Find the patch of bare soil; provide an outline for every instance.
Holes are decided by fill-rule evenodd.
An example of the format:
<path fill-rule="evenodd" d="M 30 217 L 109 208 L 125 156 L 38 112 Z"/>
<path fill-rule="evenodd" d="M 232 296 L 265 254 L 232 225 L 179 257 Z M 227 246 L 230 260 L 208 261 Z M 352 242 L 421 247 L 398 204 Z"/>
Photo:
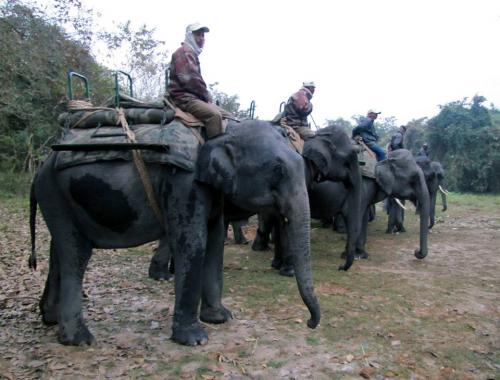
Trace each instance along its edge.
<path fill-rule="evenodd" d="M 57 342 L 57 327 L 44 326 L 38 314 L 38 306 L 48 269 L 49 236 L 42 219 L 38 220 L 37 246 L 39 269 L 33 273 L 27 266 L 30 242 L 27 210 L 15 203 L 0 203 L 0 379 L 76 378 L 229 379 L 249 378 L 334 379 L 489 379 L 499 378 L 500 266 L 500 220 L 498 210 L 476 211 L 454 218 L 453 211 L 441 215 L 430 236 L 429 256 L 423 260 L 414 259 L 413 251 L 418 245 L 418 225 L 409 218 L 407 234 L 384 235 L 384 217 L 371 225 L 368 247 L 370 260 L 357 261 L 348 273 L 337 272 L 344 237 L 324 229 L 313 229 L 312 238 L 316 290 L 322 306 L 322 322 L 315 331 L 305 326 L 308 314 L 299 297 L 294 279 L 280 277 L 270 266 L 271 252 L 251 252 L 250 245 L 236 246 L 230 239 L 226 249 L 224 304 L 234 312 L 234 319 L 225 325 L 206 325 L 211 341 L 204 347 L 184 347 L 169 341 L 174 300 L 173 282 L 154 282 L 146 277 L 154 243 L 127 250 L 99 250 L 94 253 L 84 281 L 84 313 L 88 326 L 99 342 L 93 347 L 65 347 Z M 257 225 L 253 222 L 243 230 L 247 238 L 252 239 Z"/>

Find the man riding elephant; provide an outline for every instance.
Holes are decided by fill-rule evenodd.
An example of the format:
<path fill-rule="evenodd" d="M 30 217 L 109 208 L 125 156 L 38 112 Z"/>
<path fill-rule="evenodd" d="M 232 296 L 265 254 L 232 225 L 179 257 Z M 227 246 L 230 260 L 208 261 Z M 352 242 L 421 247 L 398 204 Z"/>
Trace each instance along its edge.
<path fill-rule="evenodd" d="M 313 108 L 311 100 L 315 91 L 315 83 L 311 81 L 307 81 L 303 83 L 303 87 L 295 93 L 291 95 L 286 104 L 284 110 L 282 121 L 284 124 L 294 129 L 300 136 L 304 140 L 315 135 L 311 129 L 307 121 L 307 117 L 311 114 Z"/>
<path fill-rule="evenodd" d="M 375 130 L 374 123 L 378 116 L 381 112 L 371 109 L 367 112 L 367 116 L 362 118 L 359 123 L 358 126 L 353 129 L 352 136 L 354 139 L 357 135 L 361 136 L 364 142 L 376 155 L 378 161 L 382 161 L 386 159 L 386 153 L 383 148 L 378 145 L 379 137 Z"/>
<path fill-rule="evenodd" d="M 209 28 L 198 23 L 187 25 L 186 31 L 185 40 L 172 56 L 170 67 L 169 83 L 167 90 L 169 96 L 176 106 L 185 111 L 193 115 L 204 123 L 208 138 L 211 138 L 224 132 L 222 121 L 223 117 L 223 110 L 211 102 L 211 97 L 206 84 L 201 74 L 200 63 L 198 57 L 202 50 L 205 43 L 205 33 L 209 32 Z"/>

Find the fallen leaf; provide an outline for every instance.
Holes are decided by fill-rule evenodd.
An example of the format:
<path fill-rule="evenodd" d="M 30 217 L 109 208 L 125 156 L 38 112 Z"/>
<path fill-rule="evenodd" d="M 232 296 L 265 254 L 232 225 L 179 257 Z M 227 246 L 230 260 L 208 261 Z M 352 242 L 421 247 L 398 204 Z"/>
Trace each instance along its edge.
<path fill-rule="evenodd" d="M 366 379 L 369 379 L 375 372 L 375 368 L 371 367 L 363 367 L 359 373 L 360 376 Z"/>

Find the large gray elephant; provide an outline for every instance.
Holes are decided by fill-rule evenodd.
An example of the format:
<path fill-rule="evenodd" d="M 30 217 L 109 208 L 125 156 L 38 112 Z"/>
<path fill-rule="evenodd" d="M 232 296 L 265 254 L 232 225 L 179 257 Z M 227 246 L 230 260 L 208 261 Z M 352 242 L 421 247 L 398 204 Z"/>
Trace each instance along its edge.
<path fill-rule="evenodd" d="M 287 249 L 293 257 L 299 291 L 311 315 L 307 325 L 314 329 L 320 321 L 320 308 L 313 288 L 310 257 L 310 213 L 304 175 L 304 164 L 301 156 L 291 149 L 282 133 L 268 122 L 246 121 L 236 126 L 230 126 L 226 133 L 206 142 L 200 149 L 195 172 L 189 172 L 169 165 L 147 164 L 153 188 L 158 197 L 164 220 L 164 225 L 158 222 L 146 198 L 144 189 L 133 163 L 120 161 L 99 162 L 57 170 L 54 165 L 59 152 L 53 152 L 39 169 L 32 186 L 30 225 L 34 244 L 36 208 L 38 203 L 51 235 L 49 272 L 40 305 L 43 322 L 47 324 L 58 324 L 59 342 L 70 345 L 91 344 L 95 339 L 86 326 L 82 314 L 82 278 L 94 248 L 123 248 L 135 246 L 165 237 L 175 253 L 175 301 L 172 331 L 172 340 L 187 345 L 202 344 L 208 340 L 208 335 L 200 322 L 222 323 L 231 318 L 231 312 L 221 304 L 224 230 L 222 210 L 223 194 L 234 204 L 251 213 L 272 211 L 279 215 L 287 242 Z M 30 265 L 36 265 L 35 247 L 33 243 Z"/>
<path fill-rule="evenodd" d="M 346 244 L 346 261 L 344 265 L 340 266 L 338 270 L 348 270 L 354 261 L 356 239 L 360 224 L 361 174 L 358 162 L 357 149 L 343 128 L 333 125 L 318 131 L 314 137 L 305 141 L 303 155 L 306 173 L 306 183 L 309 190 L 320 182 L 327 181 L 333 181 L 341 183 L 346 192 L 342 200 L 342 206 L 347 224 L 348 238 Z M 257 251 L 266 249 L 271 230 L 279 231 L 279 223 L 270 215 L 261 213 L 259 217 L 259 227 L 252 248 Z M 274 233 L 274 246 L 275 254 L 272 266 L 280 270 L 280 274 L 287 276 L 293 276 L 293 269 L 292 258 L 286 252 L 285 246 L 282 242 L 281 234 Z M 311 216 L 317 218 L 322 218 L 317 212 Z"/>
<path fill-rule="evenodd" d="M 429 207 L 429 195 L 425 181 L 424 174 L 409 151 L 402 149 L 389 152 L 387 160 L 376 163 L 376 179 L 363 177 L 362 185 L 361 208 L 363 214 L 360 232 L 356 240 L 356 257 L 365 258 L 369 256 L 365 249 L 369 211 L 370 206 L 390 196 L 400 199 L 406 199 L 422 205 L 420 219 L 420 247 L 415 250 L 415 256 L 420 259 L 424 258 L 428 252 L 428 229 Z M 340 213 L 345 214 L 344 200 L 350 192 L 340 183 L 329 181 L 315 184 L 309 191 L 311 215 L 321 218 L 331 217 Z"/>
<path fill-rule="evenodd" d="M 443 188 L 445 172 L 441 164 L 436 161 L 432 161 L 426 156 L 419 155 L 415 159 L 417 164 L 423 171 L 430 198 L 429 215 L 429 230 L 435 225 L 435 210 L 437 198 L 437 194 L 441 192 L 442 208 L 443 212 L 447 210 L 447 191 Z M 387 204 L 388 218 L 388 223 L 387 232 L 399 231 L 404 232 L 404 210 L 392 200 Z M 418 210 L 421 208 L 417 205 Z"/>

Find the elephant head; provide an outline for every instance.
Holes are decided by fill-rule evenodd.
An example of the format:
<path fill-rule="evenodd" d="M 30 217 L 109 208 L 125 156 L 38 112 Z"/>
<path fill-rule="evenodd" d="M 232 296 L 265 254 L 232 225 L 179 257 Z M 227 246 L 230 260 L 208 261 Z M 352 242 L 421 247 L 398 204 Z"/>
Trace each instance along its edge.
<path fill-rule="evenodd" d="M 308 326 L 314 328 L 319 323 L 320 317 L 319 305 L 313 290 L 310 254 L 310 212 L 306 185 L 304 177 L 305 170 L 302 157 L 290 147 L 280 131 L 268 122 L 254 120 L 243 122 L 239 125 L 230 124 L 225 134 L 207 141 L 200 150 L 195 179 L 223 193 L 234 204 L 253 213 L 271 212 L 278 216 L 283 227 L 283 232 L 286 236 L 287 245 L 286 249 L 292 255 L 299 291 L 311 314 Z"/>
<path fill-rule="evenodd" d="M 361 173 L 359 167 L 356 147 L 342 127 L 334 126 L 329 126 L 318 131 L 313 138 L 306 140 L 304 147 L 303 156 L 307 162 L 312 163 L 318 174 L 315 180 L 327 180 L 336 182 L 340 182 L 345 186 L 348 195 L 346 201 L 346 205 L 348 212 L 346 216 L 348 238 L 346 250 L 346 263 L 338 269 L 344 270 L 348 270 L 353 263 L 356 243 L 356 238 L 360 229 L 360 222 L 361 218 L 360 205 L 362 182 Z"/>
<path fill-rule="evenodd" d="M 415 256 L 420 259 L 425 257 L 428 252 L 427 242 L 428 236 L 429 204 L 429 194 L 426 183 L 424 174 L 409 151 L 404 149 L 399 149 L 389 153 L 387 159 L 376 164 L 376 180 L 385 196 L 394 197 L 400 199 L 407 199 L 420 205 L 420 248 L 415 251 Z"/>
<path fill-rule="evenodd" d="M 443 210 L 445 212 L 447 208 L 446 193 L 444 189 L 443 189 L 441 185 L 444 179 L 444 170 L 442 166 L 439 162 L 434 161 L 430 161 L 429 157 L 423 156 L 416 157 L 416 161 L 419 166 L 423 171 L 429 193 L 430 199 L 430 219 L 429 228 L 433 227 L 435 223 L 435 209 L 437 194 L 440 190 L 442 194 Z"/>

